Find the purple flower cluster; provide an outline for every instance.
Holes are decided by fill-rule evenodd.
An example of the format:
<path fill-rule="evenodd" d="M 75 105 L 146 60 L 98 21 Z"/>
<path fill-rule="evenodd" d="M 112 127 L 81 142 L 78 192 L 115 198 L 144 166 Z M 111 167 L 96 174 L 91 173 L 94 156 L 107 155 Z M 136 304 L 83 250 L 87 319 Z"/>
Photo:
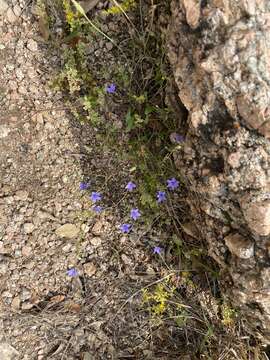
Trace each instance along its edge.
<path fill-rule="evenodd" d="M 164 203 L 167 199 L 168 191 L 174 191 L 178 189 L 180 184 L 178 180 L 174 178 L 167 179 L 166 183 L 167 191 L 163 189 L 157 190 L 156 195 L 156 200 L 158 204 Z M 98 204 L 102 200 L 103 196 L 100 192 L 92 191 L 90 195 L 90 198 L 93 204 L 92 209 L 95 213 L 99 214 L 103 211 L 103 207 Z M 131 208 L 129 216 L 132 221 L 136 222 L 141 218 L 142 214 L 138 208 L 134 207 L 135 208 Z M 129 234 L 133 227 L 133 223 L 124 223 L 119 226 L 120 231 L 125 234 Z M 181 135 L 177 133 L 173 133 L 170 137 L 172 142 L 181 144 L 186 139 Z M 110 95 L 116 93 L 117 87 L 115 83 L 110 83 L 105 86 L 105 92 Z M 133 181 L 129 181 L 125 187 L 128 192 L 132 192 L 136 190 L 137 186 Z M 77 268 L 71 268 L 67 270 L 67 275 L 70 277 L 75 277 L 79 275 Z M 161 256 L 164 250 L 161 246 L 154 246 L 153 249 L 153 254 Z M 82 191 L 88 190 L 90 186 L 90 182 L 80 182 L 79 189 Z"/>
<path fill-rule="evenodd" d="M 102 199 L 102 195 L 98 192 L 92 192 L 90 196 L 91 201 L 95 204 L 92 208 L 93 211 L 97 213 L 98 213 L 102 212 L 103 208 L 101 206 L 97 205 L 96 204 L 96 203 L 101 201 Z M 90 186 L 90 182 L 80 182 L 79 187 L 80 190 L 83 191 L 88 190 Z"/>
<path fill-rule="evenodd" d="M 130 212 L 130 218 L 134 221 L 138 220 L 141 216 L 140 210 L 137 208 L 132 208 Z M 126 223 L 124 224 L 123 224 L 119 227 L 121 232 L 125 233 L 129 233 L 131 230 L 133 225 Z M 131 181 L 129 181 L 125 187 L 126 190 L 130 192 L 131 192 L 136 189 L 137 185 L 133 182 Z"/>
<path fill-rule="evenodd" d="M 167 188 L 172 191 L 176 190 L 179 186 L 179 182 L 176 178 L 171 178 L 167 180 Z M 158 190 L 156 196 L 158 205 L 159 204 L 165 202 L 167 198 L 166 192 L 161 190 Z M 141 217 L 141 214 L 138 208 L 132 208 L 130 212 L 130 216 L 132 220 L 136 221 L 137 220 Z M 129 181 L 125 187 L 127 191 L 131 192 L 136 189 L 137 185 L 133 182 Z M 124 233 L 129 233 L 132 227 L 130 224 L 124 224 L 120 226 L 120 230 Z"/>
<path fill-rule="evenodd" d="M 92 210 L 97 213 L 101 213 L 103 209 L 102 206 L 96 204 L 102 200 L 102 194 L 94 191 L 90 194 L 90 198 L 93 203 Z M 176 178 L 171 178 L 167 180 L 167 189 L 171 191 L 176 190 L 179 186 L 179 182 Z M 158 190 L 156 195 L 157 203 L 159 204 L 164 202 L 167 200 L 167 196 L 166 191 L 162 190 Z M 132 208 L 130 211 L 130 217 L 133 221 L 137 221 L 142 215 L 138 208 Z M 132 230 L 133 225 L 129 223 L 124 223 L 119 226 L 120 232 L 127 234 Z M 128 192 L 132 192 L 138 187 L 133 181 L 129 181 L 125 187 Z M 81 182 L 79 186 L 80 190 L 84 191 L 90 188 L 90 182 Z M 74 277 L 78 275 L 78 271 L 74 268 L 67 270 L 67 276 Z M 156 246 L 152 249 L 154 254 L 161 255 L 163 250 L 160 246 Z M 113 83 L 105 89 L 109 93 L 114 93 L 116 89 L 115 85 Z M 182 141 L 179 137 L 179 142 Z"/>
<path fill-rule="evenodd" d="M 172 178 L 167 180 L 167 188 L 172 191 L 177 189 L 179 186 L 179 181 L 174 178 Z M 159 190 L 158 192 L 157 190 L 157 202 L 160 203 L 165 202 L 167 198 L 166 193 L 167 192 Z"/>

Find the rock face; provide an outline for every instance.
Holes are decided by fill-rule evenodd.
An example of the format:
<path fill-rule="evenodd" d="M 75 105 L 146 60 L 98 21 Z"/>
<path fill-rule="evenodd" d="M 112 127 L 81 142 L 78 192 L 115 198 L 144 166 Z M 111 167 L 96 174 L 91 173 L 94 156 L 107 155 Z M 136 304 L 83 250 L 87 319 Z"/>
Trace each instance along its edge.
<path fill-rule="evenodd" d="M 172 18 L 168 33 L 168 52 L 178 90 L 179 99 L 188 111 L 189 115 L 183 126 L 187 129 L 185 144 L 176 156 L 175 161 L 190 190 L 189 201 L 192 213 L 208 244 L 210 254 L 231 277 L 232 285 L 228 290 L 228 294 L 235 305 L 241 307 L 253 329 L 266 343 L 270 343 L 270 172 L 270 0 L 182 0 L 173 0 L 171 4 Z"/>

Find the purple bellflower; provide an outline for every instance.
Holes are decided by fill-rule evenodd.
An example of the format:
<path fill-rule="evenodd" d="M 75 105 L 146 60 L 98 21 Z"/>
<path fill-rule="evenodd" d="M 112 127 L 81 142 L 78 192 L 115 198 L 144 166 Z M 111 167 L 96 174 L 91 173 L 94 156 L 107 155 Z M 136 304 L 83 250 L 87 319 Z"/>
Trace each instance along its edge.
<path fill-rule="evenodd" d="M 129 233 L 131 229 L 131 224 L 125 224 L 127 223 L 123 224 L 120 226 L 120 228 L 121 232 L 125 233 Z"/>
<path fill-rule="evenodd" d="M 106 91 L 108 94 L 112 94 L 115 93 L 116 89 L 116 85 L 112 83 L 112 84 L 106 86 Z"/>
<path fill-rule="evenodd" d="M 137 220 L 141 215 L 140 211 L 138 210 L 140 209 L 134 208 L 136 209 L 131 209 L 130 216 L 133 220 Z"/>
<path fill-rule="evenodd" d="M 179 181 L 174 178 L 170 178 L 172 179 L 168 179 L 167 182 L 167 186 L 170 190 L 174 190 L 178 188 L 179 186 Z"/>
<path fill-rule="evenodd" d="M 136 184 L 130 181 L 129 183 L 128 181 L 128 183 L 125 188 L 127 189 L 125 190 L 132 191 L 136 188 Z"/>
<path fill-rule="evenodd" d="M 185 138 L 181 135 L 177 133 L 175 135 L 175 140 L 177 143 L 181 143 L 184 142 Z"/>
<path fill-rule="evenodd" d="M 67 271 L 67 275 L 70 277 L 76 277 L 78 275 L 78 271 L 74 268 L 72 268 Z"/>
<path fill-rule="evenodd" d="M 162 202 L 166 201 L 166 193 L 163 191 L 158 191 L 157 194 L 157 201 L 158 203 L 162 203 Z"/>
<path fill-rule="evenodd" d="M 153 253 L 156 254 L 160 255 L 162 251 L 162 248 L 158 246 L 156 246 L 155 248 L 154 246 Z"/>
<path fill-rule="evenodd" d="M 80 183 L 79 187 L 81 191 L 82 190 L 87 190 L 89 188 L 90 184 L 89 183 L 81 182 Z"/>
<path fill-rule="evenodd" d="M 102 198 L 101 194 L 97 192 L 92 192 L 91 196 L 90 197 L 90 198 L 94 203 L 100 201 Z"/>

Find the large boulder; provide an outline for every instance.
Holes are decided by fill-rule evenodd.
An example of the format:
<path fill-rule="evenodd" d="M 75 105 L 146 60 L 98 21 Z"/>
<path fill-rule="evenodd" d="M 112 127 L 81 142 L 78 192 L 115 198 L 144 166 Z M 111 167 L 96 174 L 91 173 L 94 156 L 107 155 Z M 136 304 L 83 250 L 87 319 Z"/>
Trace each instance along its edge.
<path fill-rule="evenodd" d="M 190 189 L 189 200 L 192 215 L 202 231 L 202 235 L 207 242 L 210 254 L 219 264 L 221 268 L 230 280 L 224 288 L 233 303 L 242 309 L 253 331 L 269 344 L 270 342 L 270 141 L 270 0 L 173 0 L 171 4 L 172 18 L 168 33 L 168 52 L 178 90 L 179 99 L 188 111 L 189 115 L 184 126 L 187 130 L 185 143 L 175 159 L 176 164 L 186 181 L 186 185 Z"/>

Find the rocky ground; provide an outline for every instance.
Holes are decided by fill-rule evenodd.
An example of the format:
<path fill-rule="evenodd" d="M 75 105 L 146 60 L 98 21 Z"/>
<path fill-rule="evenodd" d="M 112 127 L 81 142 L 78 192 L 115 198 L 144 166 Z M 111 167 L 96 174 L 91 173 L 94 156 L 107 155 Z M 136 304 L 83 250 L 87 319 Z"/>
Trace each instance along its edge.
<path fill-rule="evenodd" d="M 31 3 L 26 1 L 8 3 L 0 0 L 0 19 L 0 74 L 1 92 L 0 153 L 1 171 L 0 198 L 0 310 L 1 317 L 0 346 L 1 360 L 15 359 L 81 359 L 116 358 L 115 337 L 122 338 L 123 353 L 118 349 L 118 358 L 130 356 L 141 339 L 134 339 L 134 348 L 129 350 L 125 343 L 125 330 L 128 326 L 123 315 L 119 318 L 117 313 L 124 299 L 131 295 L 127 280 L 133 281 L 135 288 L 137 280 L 135 265 L 148 256 L 137 246 L 114 230 L 118 220 L 111 213 L 94 217 L 84 216 L 90 207 L 88 195 L 79 190 L 79 183 L 84 179 L 82 165 L 87 155 L 84 146 L 92 137 L 89 128 L 71 123 L 59 96 L 49 90 L 48 82 L 52 64 L 46 58 L 45 45 L 37 30 L 37 24 L 33 19 Z M 68 277 L 66 271 L 75 266 L 80 275 L 74 278 Z M 108 336 L 109 328 L 117 319 L 117 324 Z M 136 326 L 131 323 L 130 337 Z M 102 326 L 106 323 L 108 328 L 104 331 Z M 90 161 L 95 167 L 95 158 Z M 118 330 L 122 335 L 115 335 Z"/>
<path fill-rule="evenodd" d="M 129 162 L 102 143 L 96 128 L 79 122 L 71 116 L 60 92 L 52 91 L 49 83 L 59 64 L 58 53 L 49 46 L 38 22 L 33 1 L 24 0 L 0 0 L 0 176 L 0 360 L 91 359 L 180 359 L 187 360 L 206 359 L 200 347 L 210 342 L 212 327 L 220 323 L 218 304 L 211 294 L 220 294 L 215 281 L 205 275 L 205 268 L 198 265 L 191 282 L 186 272 L 186 280 L 175 275 L 176 263 L 181 268 L 180 256 L 173 257 L 171 244 L 161 257 L 153 254 L 154 247 L 166 242 L 168 235 L 141 223 L 137 231 L 126 236 L 119 231 L 125 207 L 118 204 L 128 202 L 135 204 L 135 200 L 126 193 L 125 186 L 132 177 L 132 169 Z M 150 321 L 149 314 L 142 305 L 141 290 L 171 278 L 174 289 L 179 289 L 177 297 L 172 303 L 177 305 L 177 311 L 191 320 L 186 327 L 172 320 L 157 324 Z M 224 333 L 224 328 L 213 336 L 217 348 L 208 347 L 215 354 L 213 359 L 248 359 L 243 355 L 243 349 L 248 348 L 250 338 L 243 335 L 241 326 Z M 105 65 L 115 60 L 111 54 L 112 44 L 102 39 L 89 48 L 91 65 L 96 66 L 105 61 Z M 99 191 L 105 196 L 104 209 L 100 214 L 91 212 L 90 191 Z M 117 31 L 120 25 L 116 22 L 104 25 L 112 31 Z M 122 124 L 116 116 L 113 121 L 116 128 L 121 129 Z M 193 232 L 188 228 L 190 244 L 195 243 Z M 179 197 L 176 193 L 177 211 L 183 206 Z M 88 184 L 88 190 L 80 190 L 81 181 Z M 76 269 L 75 277 L 66 272 L 71 269 Z M 241 341 L 234 344 L 236 335 Z M 249 359 L 255 359 L 251 350 Z"/>

